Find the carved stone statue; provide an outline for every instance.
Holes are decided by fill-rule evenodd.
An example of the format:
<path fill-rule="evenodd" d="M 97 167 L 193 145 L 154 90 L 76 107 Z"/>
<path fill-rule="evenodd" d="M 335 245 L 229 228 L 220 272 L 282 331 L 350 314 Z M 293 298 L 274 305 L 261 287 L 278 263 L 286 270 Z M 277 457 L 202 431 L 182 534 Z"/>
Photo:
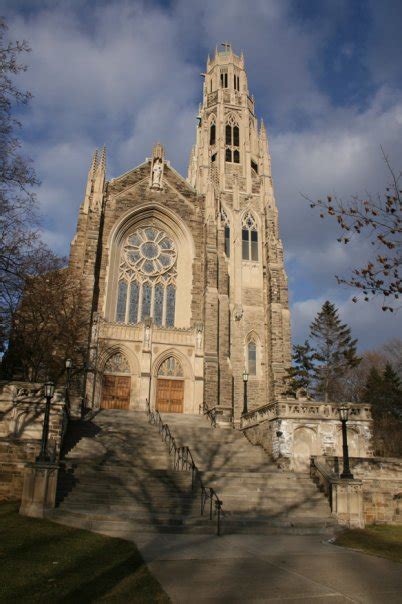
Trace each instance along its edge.
<path fill-rule="evenodd" d="M 152 169 L 152 181 L 151 188 L 156 189 L 162 189 L 162 178 L 163 168 L 161 160 L 158 157 L 154 162 Z"/>

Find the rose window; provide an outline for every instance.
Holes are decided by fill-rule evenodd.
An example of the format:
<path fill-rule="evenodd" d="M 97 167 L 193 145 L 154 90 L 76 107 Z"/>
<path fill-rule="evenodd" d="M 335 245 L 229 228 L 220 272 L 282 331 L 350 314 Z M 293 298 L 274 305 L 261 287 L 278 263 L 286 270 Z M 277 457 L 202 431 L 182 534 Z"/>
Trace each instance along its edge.
<path fill-rule="evenodd" d="M 174 242 L 164 231 L 154 226 L 146 226 L 129 235 L 123 245 L 120 260 L 120 272 L 116 313 L 116 321 L 126 323 L 137 323 L 151 316 L 158 326 L 174 326 L 176 282 L 176 266 L 177 254 Z"/>
<path fill-rule="evenodd" d="M 138 229 L 134 234 L 129 236 L 124 248 L 127 264 L 136 270 L 147 275 L 159 275 L 166 272 L 174 265 L 176 258 L 176 252 L 174 242 L 162 231 L 152 227 L 142 229 Z"/>

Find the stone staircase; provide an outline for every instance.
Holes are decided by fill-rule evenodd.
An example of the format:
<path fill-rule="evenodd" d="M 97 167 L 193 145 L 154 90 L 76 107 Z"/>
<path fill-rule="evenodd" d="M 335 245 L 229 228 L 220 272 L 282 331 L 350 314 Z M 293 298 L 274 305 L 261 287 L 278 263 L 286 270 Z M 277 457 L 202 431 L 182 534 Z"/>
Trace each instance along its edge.
<path fill-rule="evenodd" d="M 123 537 L 129 532 L 215 533 L 216 521 L 210 521 L 208 515 L 200 516 L 200 490 L 191 491 L 191 473 L 172 470 L 171 459 L 156 427 L 149 424 L 145 413 L 132 411 L 102 410 L 89 422 L 77 422 L 70 430 L 66 440 L 63 467 L 60 473 L 58 489 L 58 506 L 48 514 L 53 521 Z M 188 445 L 199 468 L 206 486 L 212 486 L 224 502 L 223 533 L 272 533 L 333 534 L 335 526 L 326 499 L 317 489 L 308 475 L 279 471 L 261 448 L 252 446 L 239 431 L 212 429 L 205 417 L 166 413 L 163 418 L 169 425 L 178 445 Z"/>
<path fill-rule="evenodd" d="M 261 447 L 252 445 L 240 431 L 232 430 L 212 429 L 203 416 L 189 416 L 178 414 L 163 414 L 163 421 L 168 423 L 178 445 L 186 445 L 191 449 L 194 460 L 201 472 L 203 483 L 214 488 L 223 502 L 225 532 L 246 533 L 284 532 L 304 534 L 333 533 L 336 528 L 336 521 L 332 518 L 328 501 L 313 482 L 308 473 L 297 473 L 280 470 Z"/>

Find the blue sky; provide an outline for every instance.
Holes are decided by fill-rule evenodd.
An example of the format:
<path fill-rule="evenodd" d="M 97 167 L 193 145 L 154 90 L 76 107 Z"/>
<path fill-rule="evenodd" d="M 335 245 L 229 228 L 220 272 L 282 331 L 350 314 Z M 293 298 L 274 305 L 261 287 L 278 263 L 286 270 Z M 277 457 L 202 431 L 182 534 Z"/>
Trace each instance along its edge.
<path fill-rule="evenodd" d="M 94 148 L 106 144 L 108 151 L 108 177 L 115 177 L 142 162 L 158 139 L 165 145 L 168 159 L 185 176 L 189 152 L 194 140 L 197 108 L 201 98 L 201 77 L 208 52 L 213 52 L 216 44 L 229 40 L 236 51 L 244 50 L 250 89 L 255 96 L 257 113 L 267 124 L 275 186 L 291 296 L 294 341 L 306 336 L 309 324 L 325 299 L 334 301 L 364 348 L 374 347 L 395 336 L 402 337 L 402 315 L 384 315 L 376 303 L 354 305 L 350 300 L 355 293 L 336 285 L 334 274 L 346 274 L 354 262 L 364 257 L 370 245 L 360 238 L 345 248 L 337 243 L 337 227 L 311 210 L 302 195 L 314 198 L 330 193 L 343 197 L 380 193 L 389 181 L 380 150 L 382 144 L 396 170 L 402 170 L 402 3 L 397 0 L 255 0 L 252 5 L 240 0 L 182 0 L 167 2 L 127 0 L 92 1 L 86 0 L 1 0 L 0 11 L 8 20 L 11 38 L 27 39 L 33 50 L 27 58 L 28 69 L 19 82 L 33 92 L 35 98 L 22 115 L 24 150 L 32 157 L 42 184 L 37 194 L 44 220 L 44 237 L 54 250 L 65 255 L 74 232 L 78 208 L 83 198 L 86 175 Z"/>

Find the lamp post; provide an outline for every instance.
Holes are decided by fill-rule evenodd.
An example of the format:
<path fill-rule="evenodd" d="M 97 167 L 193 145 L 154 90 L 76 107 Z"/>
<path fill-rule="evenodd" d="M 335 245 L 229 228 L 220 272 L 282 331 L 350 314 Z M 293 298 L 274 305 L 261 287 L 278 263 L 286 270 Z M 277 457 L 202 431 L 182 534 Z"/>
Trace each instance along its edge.
<path fill-rule="evenodd" d="M 69 391 L 70 386 L 71 376 L 71 372 L 73 365 L 71 358 L 67 358 L 65 362 L 65 366 L 67 374 L 67 388 Z"/>
<path fill-rule="evenodd" d="M 247 397 L 247 389 L 248 377 L 248 373 L 246 369 L 245 369 L 243 373 L 244 394 L 243 401 L 243 410 L 242 415 L 246 414 L 248 412 Z"/>
<path fill-rule="evenodd" d="M 347 424 L 349 413 L 349 408 L 345 406 L 346 407 L 340 407 L 339 410 L 340 419 L 342 424 L 342 432 L 343 454 L 343 473 L 339 476 L 343 479 L 354 479 L 353 475 L 350 470 L 347 437 Z"/>
<path fill-rule="evenodd" d="M 47 445 L 49 428 L 50 408 L 50 402 L 54 394 L 55 387 L 53 382 L 47 381 L 44 385 L 44 392 L 46 400 L 44 419 L 42 435 L 40 455 L 36 459 L 37 462 L 49 462 L 50 458 L 47 452 Z"/>

